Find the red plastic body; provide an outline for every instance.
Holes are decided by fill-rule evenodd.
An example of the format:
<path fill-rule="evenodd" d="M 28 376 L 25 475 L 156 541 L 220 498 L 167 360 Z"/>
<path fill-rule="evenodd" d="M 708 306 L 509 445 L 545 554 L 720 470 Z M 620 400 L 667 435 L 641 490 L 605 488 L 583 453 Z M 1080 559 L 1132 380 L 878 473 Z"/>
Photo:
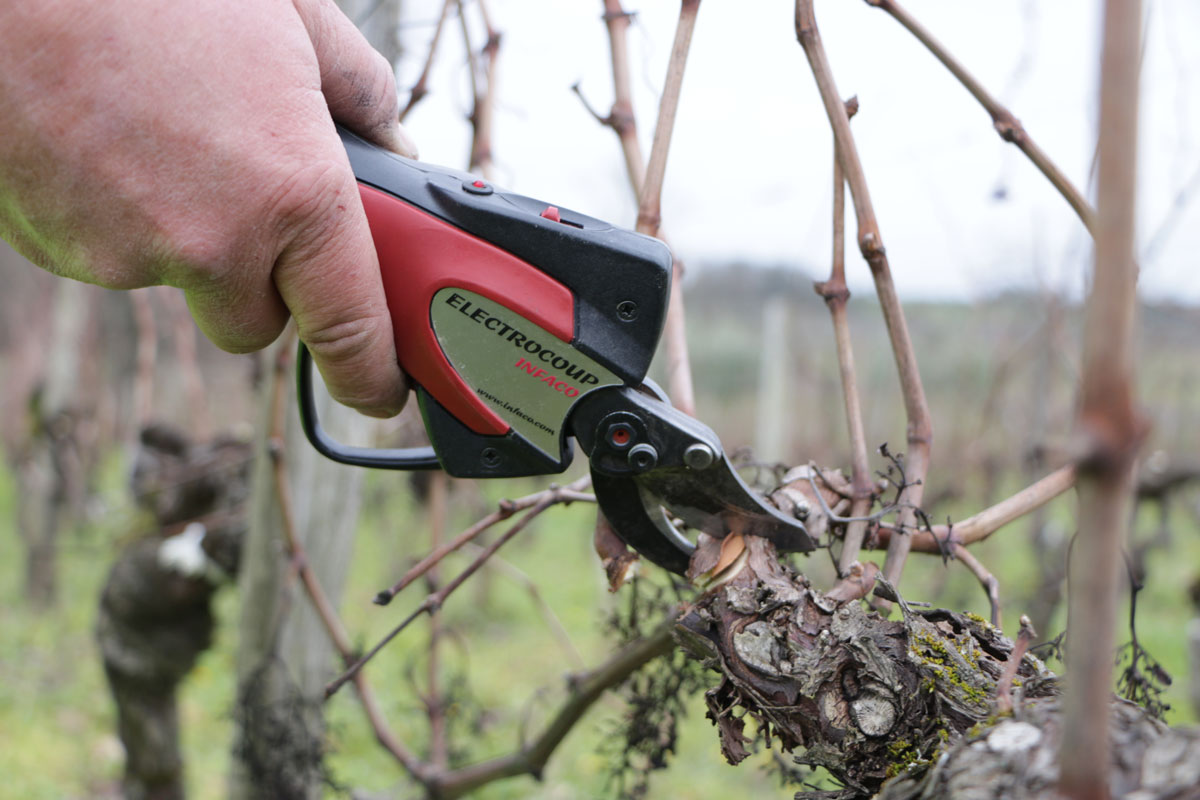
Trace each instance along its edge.
<path fill-rule="evenodd" d="M 514 311 L 569 344 L 574 337 L 574 299 L 569 289 L 539 270 L 512 255 L 378 189 L 360 183 L 359 187 L 378 255 L 401 367 L 451 414 L 477 434 L 504 435 L 511 426 L 487 406 L 453 368 L 443 352 L 431 325 L 430 306 L 436 291 L 449 287 L 466 289 L 486 297 Z"/>

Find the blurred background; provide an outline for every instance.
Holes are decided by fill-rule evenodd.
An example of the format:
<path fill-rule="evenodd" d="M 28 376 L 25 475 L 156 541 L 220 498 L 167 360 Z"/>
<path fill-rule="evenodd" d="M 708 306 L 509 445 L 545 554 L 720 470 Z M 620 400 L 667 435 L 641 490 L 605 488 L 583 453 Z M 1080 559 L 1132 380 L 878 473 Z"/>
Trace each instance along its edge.
<path fill-rule="evenodd" d="M 170 473 L 173 456 L 208 469 L 228 452 L 237 475 L 221 491 L 243 501 L 250 444 L 263 425 L 259 407 L 267 360 L 218 352 L 197 334 L 173 289 L 115 293 L 51 278 L 4 249 L 0 262 L 0 729 L 8 733 L 0 754 L 0 798 L 119 797 L 123 755 L 97 634 L 109 630 L 113 576 L 140 541 L 178 534 L 146 476 Z M 936 434 L 924 508 L 934 522 L 964 519 L 1062 464 L 1073 417 L 1090 240 L 1069 207 L 1016 149 L 998 139 L 986 114 L 926 51 L 887 15 L 861 3 L 825 2 L 816 7 L 840 91 L 862 103 L 853 125 L 925 382 Z M 750 462 L 850 466 L 830 316 L 811 285 L 829 272 L 832 140 L 787 5 L 708 2 L 701 7 L 666 176 L 662 228 L 686 266 L 684 287 L 699 416 Z M 1200 594 L 1200 308 L 1200 49 L 1200 6 L 1189 0 L 1148 0 L 1146 7 L 1139 207 L 1141 283 L 1137 391 L 1153 427 L 1146 443 L 1130 559 L 1146 588 L 1138 595 L 1137 636 L 1172 680 L 1162 687 L 1168 723 L 1194 722 L 1199 712 L 1185 634 Z M 574 506 L 547 512 L 444 610 L 446 686 L 460 761 L 498 755 L 555 707 L 564 676 L 612 650 L 611 616 L 628 610 L 629 593 L 611 595 L 590 542 L 594 509 Z M 486 8 L 500 37 L 493 86 L 492 177 L 502 186 L 632 228 L 636 210 L 616 138 L 581 102 L 606 115 L 614 97 L 601 3 L 491 0 Z M 1093 184 L 1099 3 L 1088 1 L 911 0 L 909 9 L 1005 103 L 1078 187 Z M 417 602 L 408 597 L 383 610 L 369 601 L 430 548 L 428 486 L 401 474 L 362 477 L 340 611 L 357 645 L 372 644 Z M 227 581 L 212 593 L 212 640 L 179 685 L 179 709 L 189 797 L 226 797 L 235 718 L 238 591 Z M 1071 493 L 972 549 L 999 579 L 1006 633 L 1027 613 L 1047 640 L 1064 629 L 1062 558 L 1074 529 Z M 405 121 L 425 160 L 465 168 L 471 148 L 473 93 L 467 54 L 488 40 L 475 3 L 467 2 L 465 35 L 452 9 L 422 98 Z M 903 450 L 905 417 L 883 323 L 848 221 L 849 309 L 869 444 Z M 619 797 L 611 750 L 626 707 L 611 696 L 577 726 L 539 784 L 522 777 L 484 789 L 481 798 Z M 785 797 L 759 755 L 738 769 L 725 766 L 699 698 L 693 697 L 673 768 L 651 778 L 649 797 L 710 798 L 738 791 Z M 415 797 L 395 763 L 378 749 L 347 692 L 328 705 L 330 796 Z M 423 68 L 442 5 L 438 0 L 349 3 L 348 12 L 395 58 L 402 104 Z M 635 111 L 647 153 L 679 4 L 628 4 Z M 428 736 L 419 694 L 428 633 L 414 628 L 386 650 L 370 671 L 395 728 L 419 749 Z M 908 597 L 988 615 L 984 592 L 961 565 L 926 556 L 911 563 L 899 590 Z M 499 499 L 537 491 L 546 481 L 452 482 L 446 530 L 452 534 L 489 512 Z M 373 431 L 376 441 L 399 442 L 418 428 L 412 410 Z M 821 587 L 833 579 L 828 557 L 794 561 Z M 140 434 L 151 423 L 188 437 L 181 447 Z M 473 557 L 469 552 L 446 562 L 449 576 Z"/>

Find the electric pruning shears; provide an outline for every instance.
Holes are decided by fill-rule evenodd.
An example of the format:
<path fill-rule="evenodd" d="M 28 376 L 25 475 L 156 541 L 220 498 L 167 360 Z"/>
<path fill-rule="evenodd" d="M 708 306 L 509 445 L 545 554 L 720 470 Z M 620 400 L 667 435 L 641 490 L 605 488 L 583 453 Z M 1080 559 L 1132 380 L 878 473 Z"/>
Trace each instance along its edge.
<path fill-rule="evenodd" d="M 801 523 L 761 500 L 736 473 L 713 430 L 675 408 L 646 375 L 665 322 L 673 256 L 662 242 L 532 198 L 505 192 L 470 174 L 402 158 L 341 129 L 341 136 L 356 176 L 379 259 L 400 364 L 413 381 L 431 448 L 375 449 L 346 446 L 331 439 L 319 424 L 313 396 L 311 357 L 301 345 L 298 369 L 300 408 L 304 431 L 317 450 L 337 462 L 386 469 L 443 469 L 452 476 L 490 478 L 562 473 L 572 461 L 571 436 L 588 456 L 598 505 L 621 540 L 659 566 L 683 575 L 694 547 L 670 518 L 720 539 L 732 532 L 765 536 L 783 551 L 810 551 L 816 546 Z"/>

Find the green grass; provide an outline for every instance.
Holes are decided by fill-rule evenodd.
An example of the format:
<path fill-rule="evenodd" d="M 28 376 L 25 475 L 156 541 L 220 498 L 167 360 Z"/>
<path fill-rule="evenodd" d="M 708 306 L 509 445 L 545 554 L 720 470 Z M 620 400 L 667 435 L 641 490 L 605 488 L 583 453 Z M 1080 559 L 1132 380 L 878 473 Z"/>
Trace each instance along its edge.
<path fill-rule="evenodd" d="M 30 611 L 23 599 L 24 550 L 19 544 L 15 529 L 15 489 L 6 470 L 0 473 L 0 730 L 5 731 L 5 744 L 0 749 L 0 796 L 7 798 L 54 799 L 92 796 L 111 783 L 120 770 L 121 748 L 112 733 L 114 715 L 107 699 L 103 673 L 92 642 L 91 627 L 94 607 L 104 573 L 100 566 L 111 557 L 110 540 L 104 531 L 65 534 L 60 577 L 65 603 L 57 610 L 41 613 Z"/>

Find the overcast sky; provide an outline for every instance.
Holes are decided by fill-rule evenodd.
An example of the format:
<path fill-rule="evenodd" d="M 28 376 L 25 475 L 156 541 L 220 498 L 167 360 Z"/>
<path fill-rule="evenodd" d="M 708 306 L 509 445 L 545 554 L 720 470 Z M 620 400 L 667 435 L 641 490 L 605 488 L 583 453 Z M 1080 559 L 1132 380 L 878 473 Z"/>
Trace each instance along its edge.
<path fill-rule="evenodd" d="M 1009 287 L 1042 285 L 1077 293 L 1091 257 L 1088 239 L 1068 206 L 1015 148 L 998 139 L 985 112 L 901 26 L 860 0 L 818 0 L 817 16 L 842 95 L 858 95 L 862 107 L 853 124 L 901 297 L 968 299 Z M 678 252 L 693 266 L 731 261 L 782 264 L 819 274 L 828 271 L 832 136 L 794 30 L 792 2 L 705 0 L 701 6 L 666 176 L 663 224 Z M 629 226 L 635 211 L 614 133 L 596 124 L 569 89 L 577 80 L 594 107 L 607 113 L 612 97 L 608 42 L 599 0 L 488 0 L 501 40 L 494 152 L 501 186 Z M 1100 0 L 908 0 L 906 7 L 941 39 L 1024 124 L 1026 129 L 1074 181 L 1093 195 L 1089 173 L 1095 141 Z M 1142 291 L 1147 297 L 1200 300 L 1200 1 L 1147 0 L 1141 136 L 1140 230 L 1143 253 Z M 407 119 L 425 160 L 463 166 L 471 134 L 463 118 L 471 103 L 458 24 L 446 30 L 429 95 Z M 647 155 L 679 2 L 628 0 L 626 9 L 639 12 L 631 32 L 636 112 Z M 405 0 L 404 54 L 398 68 L 402 96 L 418 75 L 442 0 Z M 869 288 L 866 266 L 857 258 L 849 263 L 852 288 Z M 1190 183 L 1195 197 L 1181 209 L 1175 201 Z"/>

